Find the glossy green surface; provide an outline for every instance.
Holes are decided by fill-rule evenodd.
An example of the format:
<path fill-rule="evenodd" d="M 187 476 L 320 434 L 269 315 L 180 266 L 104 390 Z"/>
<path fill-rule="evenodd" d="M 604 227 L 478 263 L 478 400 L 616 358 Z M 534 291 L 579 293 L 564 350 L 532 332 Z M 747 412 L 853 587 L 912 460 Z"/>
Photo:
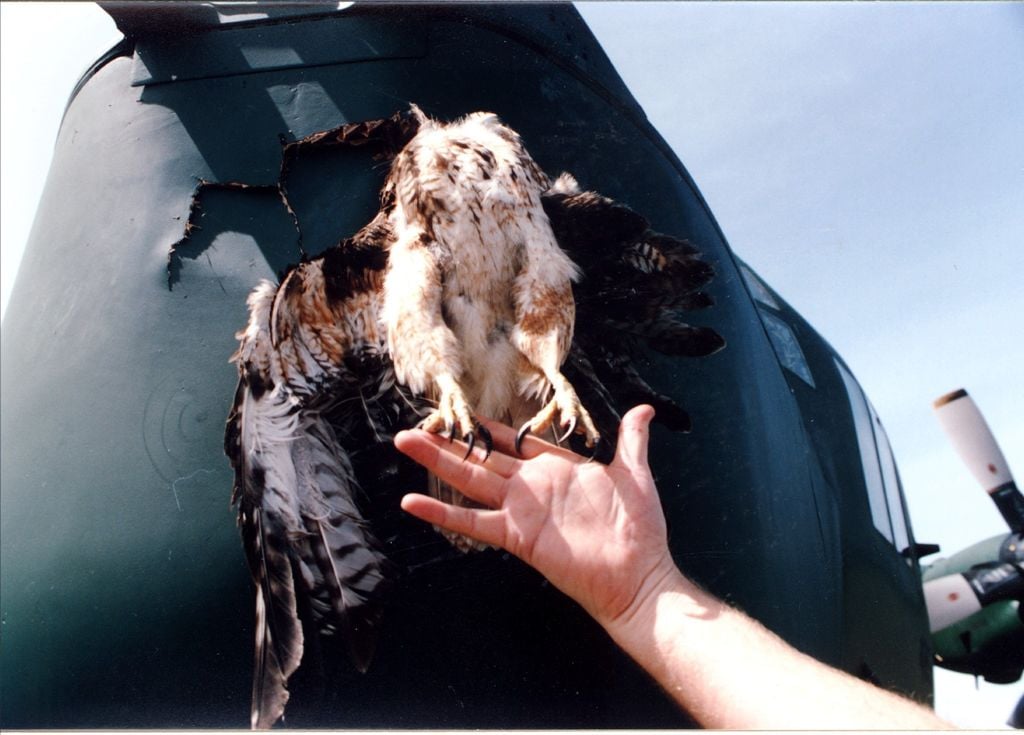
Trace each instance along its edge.
<path fill-rule="evenodd" d="M 206 41 L 224 55 L 223 30 L 194 28 L 186 42 L 136 29 L 139 56 L 114 58 L 83 85 L 64 117 L 51 172 L 5 321 L 2 338 L 2 632 L 0 724 L 6 727 L 246 727 L 252 646 L 252 593 L 229 501 L 231 473 L 221 449 L 223 423 L 234 389 L 234 333 L 245 323 L 247 291 L 299 257 L 293 224 L 274 196 L 258 191 L 215 192 L 203 198 L 202 228 L 180 251 L 179 281 L 167 289 L 169 247 L 181 238 L 197 179 L 273 184 L 280 160 L 279 134 L 292 140 L 342 123 L 389 116 L 412 100 L 442 119 L 481 109 L 495 111 L 520 132 L 534 157 L 550 174 L 570 170 L 582 184 L 633 206 L 658 230 L 692 240 L 715 266 L 714 307 L 693 319 L 724 334 L 728 348 L 699 361 L 641 355 L 639 368 L 655 387 L 678 398 L 694 419 L 689 436 L 655 430 L 651 451 L 678 563 L 704 585 L 742 607 L 802 650 L 927 700 L 931 694 L 930 655 L 917 571 L 873 530 L 849 428 L 849 408 L 825 343 L 789 311 L 817 381 L 816 393 L 801 395 L 779 365 L 731 253 L 692 181 L 643 117 L 571 6 L 408 8 L 398 23 L 374 24 L 376 57 L 345 61 L 319 46 L 365 20 L 358 10 L 330 17 L 293 19 L 270 34 L 255 21 L 230 31 L 266 52 L 255 61 L 236 54 L 220 75 L 200 56 Z M 577 607 L 512 558 L 487 552 L 437 560 L 407 571 L 387 612 L 376 661 L 364 676 L 341 661 L 328 663 L 328 687 L 318 692 L 312 671 L 295 684 L 288 725 L 346 727 L 674 727 L 690 723 Z M 290 191 L 308 252 L 315 254 L 361 227 L 375 207 L 381 168 L 359 154 L 334 153 L 299 158 Z"/>

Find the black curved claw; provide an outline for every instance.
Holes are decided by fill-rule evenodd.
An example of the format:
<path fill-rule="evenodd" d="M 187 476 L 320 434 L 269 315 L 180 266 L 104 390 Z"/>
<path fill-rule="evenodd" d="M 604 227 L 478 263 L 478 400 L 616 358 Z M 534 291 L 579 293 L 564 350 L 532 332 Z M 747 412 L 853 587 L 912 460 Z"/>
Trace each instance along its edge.
<path fill-rule="evenodd" d="M 463 458 L 463 461 L 466 461 L 469 457 L 474 447 L 475 441 L 475 434 L 471 431 L 466 434 L 463 438 L 467 445 L 467 450 Z"/>
<path fill-rule="evenodd" d="M 602 447 L 602 438 L 599 436 L 591 447 L 587 447 L 591 450 L 587 462 L 594 461 L 597 457 L 599 451 Z"/>
<path fill-rule="evenodd" d="M 484 462 L 489 457 L 493 449 L 493 440 L 490 431 L 481 424 L 477 423 L 476 429 L 480 436 L 485 448 L 485 454 L 483 460 Z"/>
<path fill-rule="evenodd" d="M 568 428 L 558 441 L 560 444 L 565 442 L 575 431 L 577 426 L 577 419 L 574 415 L 570 420 L 569 426 Z"/>
<path fill-rule="evenodd" d="M 449 443 L 453 443 L 455 436 L 455 423 L 451 422 L 446 424 L 447 438 L 448 436 Z"/>
<path fill-rule="evenodd" d="M 485 449 L 485 453 L 482 461 L 486 461 L 493 449 L 493 441 L 491 433 L 481 423 L 475 423 L 476 428 L 475 432 L 469 432 L 463 438 L 467 445 L 467 450 L 462 461 L 466 461 L 470 456 L 475 445 L 476 437 L 478 432 Z"/>
<path fill-rule="evenodd" d="M 528 422 L 521 427 L 517 433 L 514 445 L 515 450 L 517 454 L 522 454 L 521 449 L 522 442 L 524 439 L 531 431 L 530 423 Z"/>

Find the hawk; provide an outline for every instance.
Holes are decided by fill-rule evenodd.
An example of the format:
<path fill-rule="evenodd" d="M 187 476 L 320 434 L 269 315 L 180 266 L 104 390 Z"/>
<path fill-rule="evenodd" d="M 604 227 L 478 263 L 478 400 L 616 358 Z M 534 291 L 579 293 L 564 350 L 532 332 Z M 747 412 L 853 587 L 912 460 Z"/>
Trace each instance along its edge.
<path fill-rule="evenodd" d="M 225 434 L 225 448 L 236 474 L 232 496 L 256 592 L 256 639 L 251 725 L 267 729 L 282 716 L 288 697 L 287 683 L 316 637 L 340 637 L 357 669 L 365 671 L 372 658 L 384 600 L 397 570 L 362 509 L 370 495 L 400 491 L 389 468 L 400 461 L 390 442 L 397 431 L 413 425 L 459 438 L 490 451 L 490 437 L 475 417 L 487 416 L 519 428 L 518 438 L 534 433 L 608 459 L 621 410 L 640 401 L 654 404 L 661 422 L 676 430 L 689 430 L 688 415 L 669 398 L 651 389 L 630 363 L 644 345 L 669 355 L 704 356 L 725 345 L 713 328 L 688 326 L 679 313 L 712 304 L 702 289 L 714 271 L 687 242 L 652 231 L 645 219 L 626 207 L 580 187 L 568 173 L 551 182 L 528 154 L 518 134 L 491 113 L 479 112 L 449 123 L 432 120 L 413 105 L 410 114 L 345 128 L 337 141 L 378 142 L 393 158 L 381 192 L 379 213 L 354 236 L 290 269 L 278 285 L 263 280 L 248 297 L 249 324 L 236 335 L 239 379 Z M 422 478 L 431 494 L 451 502 L 469 502 L 436 478 Z M 470 540 L 449 534 L 450 543 L 464 551 L 475 547 Z"/>

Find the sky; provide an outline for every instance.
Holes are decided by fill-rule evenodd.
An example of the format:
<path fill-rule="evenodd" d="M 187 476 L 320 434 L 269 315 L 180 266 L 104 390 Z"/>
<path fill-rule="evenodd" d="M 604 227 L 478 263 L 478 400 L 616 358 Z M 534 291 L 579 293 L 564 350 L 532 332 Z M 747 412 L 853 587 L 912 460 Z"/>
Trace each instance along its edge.
<path fill-rule="evenodd" d="M 808 319 L 848 362 L 881 417 L 893 446 L 918 541 L 939 543 L 947 556 L 983 538 L 1007 532 L 1004 522 L 956 456 L 934 417 L 930 404 L 937 397 L 962 386 L 971 393 L 1001 445 L 1011 469 L 1024 473 L 1024 120 L 1024 3 L 614 3 L 578 4 L 579 9 L 652 122 L 688 168 L 735 252 Z M 0 172 L 0 311 L 5 307 L 45 178 L 64 105 L 81 72 L 120 37 L 110 19 L 93 3 L 2 3 L 0 7 Z M 997 686 L 936 669 L 936 710 L 960 726 L 1001 728 L 1024 688 L 1024 684 Z"/>

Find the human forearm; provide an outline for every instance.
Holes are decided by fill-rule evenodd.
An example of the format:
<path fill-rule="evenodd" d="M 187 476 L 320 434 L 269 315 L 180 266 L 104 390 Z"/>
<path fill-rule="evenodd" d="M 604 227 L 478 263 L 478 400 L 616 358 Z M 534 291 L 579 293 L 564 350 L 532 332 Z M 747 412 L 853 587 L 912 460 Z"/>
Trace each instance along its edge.
<path fill-rule="evenodd" d="M 550 582 L 581 604 L 637 662 L 704 726 L 718 728 L 904 729 L 948 727 L 927 709 L 858 680 L 801 654 L 755 621 L 699 589 L 682 575 L 671 559 L 657 491 L 646 458 L 651 407 L 637 407 L 623 418 L 614 461 L 607 467 L 530 437 L 517 449 L 512 428 L 488 422 L 496 451 L 486 459 L 479 453 L 464 459 L 464 447 L 423 432 L 404 432 L 395 437 L 398 448 L 487 509 L 455 507 L 421 495 L 406 495 L 401 506 L 423 520 L 509 550 L 542 572 Z"/>
<path fill-rule="evenodd" d="M 708 728 L 763 729 L 941 729 L 951 727 L 926 708 L 825 665 L 796 650 L 754 620 L 703 591 L 674 569 L 660 570 L 657 578 L 650 581 L 628 610 L 614 620 L 600 620 L 612 638 L 650 673 L 657 682 L 701 724 Z"/>

